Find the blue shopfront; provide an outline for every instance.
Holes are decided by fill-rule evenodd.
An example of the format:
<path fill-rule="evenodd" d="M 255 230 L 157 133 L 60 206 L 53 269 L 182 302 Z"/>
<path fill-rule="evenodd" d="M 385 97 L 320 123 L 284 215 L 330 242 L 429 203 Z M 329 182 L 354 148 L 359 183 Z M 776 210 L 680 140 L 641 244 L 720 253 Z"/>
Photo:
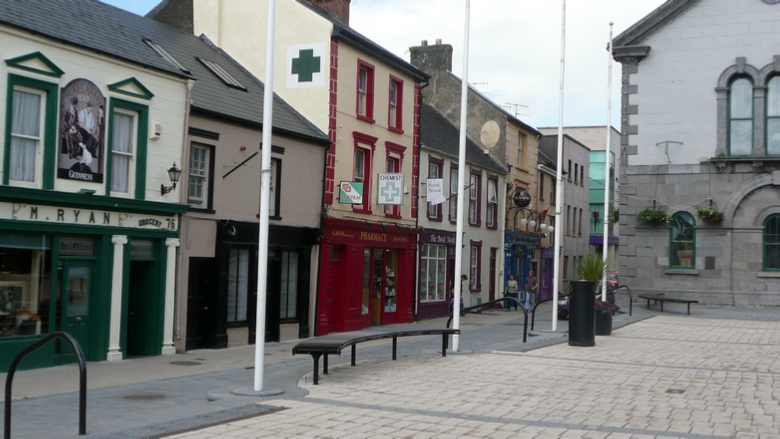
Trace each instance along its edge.
<path fill-rule="evenodd" d="M 540 239 L 539 235 L 510 231 L 505 232 L 505 241 L 504 282 L 501 289 L 505 287 L 509 275 L 513 275 L 519 284 L 519 291 L 524 291 L 526 279 L 530 270 L 533 269 L 536 271 L 535 260 L 536 249 Z M 520 298 L 523 299 L 522 292 Z"/>

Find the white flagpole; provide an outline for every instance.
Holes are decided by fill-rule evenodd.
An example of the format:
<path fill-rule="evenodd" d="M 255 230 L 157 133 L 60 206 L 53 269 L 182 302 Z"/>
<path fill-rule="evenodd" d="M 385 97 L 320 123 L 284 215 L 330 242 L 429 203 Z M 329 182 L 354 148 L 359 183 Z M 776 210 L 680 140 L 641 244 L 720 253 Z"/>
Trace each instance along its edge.
<path fill-rule="evenodd" d="M 603 232 L 603 245 L 602 249 L 603 253 L 604 269 L 602 285 L 602 301 L 607 301 L 607 269 L 606 264 L 608 257 L 609 248 L 608 243 L 608 227 L 610 200 L 610 182 L 611 184 L 610 169 L 611 141 L 611 116 L 612 94 L 612 51 L 613 29 L 613 23 L 610 22 L 609 50 L 608 69 L 608 89 L 606 137 L 605 162 L 605 190 Z"/>
<path fill-rule="evenodd" d="M 557 146 L 557 167 L 556 172 L 557 176 L 556 187 L 556 211 L 555 224 L 554 263 L 553 298 L 552 325 L 552 332 L 557 331 L 558 315 L 558 303 L 560 274 L 560 261 L 562 245 L 563 197 L 563 141 L 563 114 L 564 92 L 565 54 L 565 32 L 566 10 L 566 0 L 562 0 L 561 60 L 560 65 L 559 113 L 559 120 Z"/>
<path fill-rule="evenodd" d="M 461 285 L 463 238 L 463 212 L 466 163 L 466 140 L 467 122 L 468 80 L 469 38 L 470 4 L 470 0 L 465 0 L 465 17 L 463 62 L 460 130 L 457 205 L 454 287 L 454 293 L 452 309 L 453 315 L 453 329 L 459 329 L 460 317 L 460 301 L 462 296 Z M 453 335 L 453 342 L 452 351 L 459 352 L 459 335 Z"/>
<path fill-rule="evenodd" d="M 256 311 L 254 386 L 254 392 L 263 391 L 265 328 L 268 245 L 269 211 L 271 160 L 273 105 L 274 44 L 275 16 L 275 0 L 268 0 L 268 18 L 266 42 L 265 78 L 264 87 L 261 164 L 261 185 L 259 209 L 260 220 L 259 225 L 259 246 Z"/>

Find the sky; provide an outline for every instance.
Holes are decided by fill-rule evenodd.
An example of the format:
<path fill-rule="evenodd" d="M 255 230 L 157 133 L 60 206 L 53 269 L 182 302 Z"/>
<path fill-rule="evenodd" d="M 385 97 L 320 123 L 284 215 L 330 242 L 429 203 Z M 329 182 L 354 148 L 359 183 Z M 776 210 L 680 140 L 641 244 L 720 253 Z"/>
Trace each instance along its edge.
<path fill-rule="evenodd" d="M 559 104 L 561 61 L 562 0 L 472 0 L 470 6 L 468 81 L 479 91 L 526 123 L 536 127 L 557 127 L 559 123 Z M 563 126 L 605 125 L 608 118 L 608 82 L 609 58 L 607 50 L 611 21 L 615 37 L 662 4 L 666 0 L 568 0 L 566 6 Z M 409 47 L 419 46 L 423 39 L 434 45 L 436 39 L 453 46 L 453 73 L 463 78 L 463 66 L 465 18 L 465 0 L 351 0 L 350 26 L 403 59 L 409 61 Z M 619 130 L 621 65 L 612 61 L 612 84 L 610 121 Z M 102 0 L 108 3 L 143 16 L 158 4 L 160 0 Z M 234 0 L 249 3 L 253 0 Z"/>

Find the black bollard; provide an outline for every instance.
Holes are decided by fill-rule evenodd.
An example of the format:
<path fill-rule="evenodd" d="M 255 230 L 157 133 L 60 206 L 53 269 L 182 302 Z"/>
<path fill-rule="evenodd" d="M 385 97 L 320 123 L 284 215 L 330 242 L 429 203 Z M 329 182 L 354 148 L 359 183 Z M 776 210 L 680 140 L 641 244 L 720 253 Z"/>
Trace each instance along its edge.
<path fill-rule="evenodd" d="M 570 295 L 569 310 L 569 346 L 591 347 L 595 345 L 595 307 L 594 282 L 586 281 L 571 281 L 572 287 L 572 291 Z"/>

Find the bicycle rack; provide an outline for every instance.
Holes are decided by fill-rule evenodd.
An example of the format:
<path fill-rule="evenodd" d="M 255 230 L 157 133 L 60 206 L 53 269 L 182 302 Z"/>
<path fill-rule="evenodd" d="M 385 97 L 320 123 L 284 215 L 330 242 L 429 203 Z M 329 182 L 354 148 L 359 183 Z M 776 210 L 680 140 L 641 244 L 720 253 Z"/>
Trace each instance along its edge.
<path fill-rule="evenodd" d="M 87 383 L 86 364 L 83 352 L 77 341 L 69 334 L 57 331 L 52 333 L 25 349 L 17 355 L 13 361 L 7 374 L 5 392 L 4 439 L 11 439 L 11 420 L 12 388 L 13 378 L 19 363 L 26 356 L 55 338 L 62 338 L 69 342 L 73 348 L 77 356 L 80 370 L 79 383 L 79 435 L 86 435 L 86 397 Z"/>

